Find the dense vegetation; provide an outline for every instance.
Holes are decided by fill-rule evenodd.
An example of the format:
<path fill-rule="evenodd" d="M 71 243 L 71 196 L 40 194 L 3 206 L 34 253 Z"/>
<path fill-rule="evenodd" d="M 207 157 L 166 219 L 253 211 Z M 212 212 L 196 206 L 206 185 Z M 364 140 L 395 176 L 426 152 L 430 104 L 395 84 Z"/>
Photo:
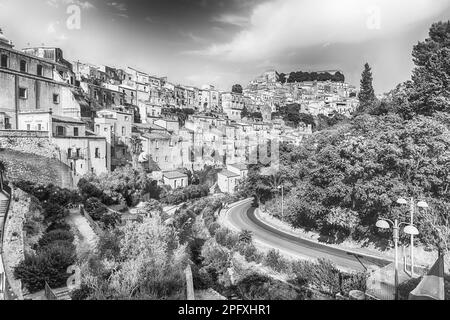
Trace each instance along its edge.
<path fill-rule="evenodd" d="M 69 213 L 67 207 L 80 200 L 75 192 L 59 188 L 52 185 L 46 186 L 36 185 L 29 182 L 17 182 L 14 187 L 18 187 L 37 198 L 41 205 L 43 221 L 39 222 L 35 219 L 29 220 L 24 224 L 24 229 L 28 236 L 39 235 L 40 223 L 42 223 L 46 229 L 44 233 L 40 235 L 38 242 L 34 245 L 31 252 L 25 252 L 25 258 L 14 270 L 15 277 L 21 280 L 25 287 L 32 293 L 38 291 L 43 290 L 46 282 L 53 288 L 57 288 L 65 286 L 68 278 L 67 268 L 76 262 L 76 249 L 74 243 L 74 236 L 65 220 Z"/>
<path fill-rule="evenodd" d="M 300 71 L 296 72 L 291 72 L 289 75 L 282 73 L 279 74 L 279 81 L 284 84 L 287 80 L 288 83 L 302 82 L 313 81 L 324 81 L 341 82 L 345 82 L 345 77 L 342 73 L 338 71 L 334 74 L 327 72 L 318 73 L 316 72 L 305 72 Z"/>
<path fill-rule="evenodd" d="M 378 242 L 389 238 L 389 234 L 380 232 L 374 225 L 379 217 L 408 219 L 408 208 L 397 205 L 396 200 L 400 197 L 426 200 L 430 206 L 430 210 L 417 212 L 415 221 L 420 231 L 419 241 L 426 245 L 448 248 L 449 238 L 449 219 L 447 213 L 450 207 L 449 187 L 450 183 L 450 117 L 448 113 L 450 80 L 450 22 L 434 24 L 430 31 L 430 38 L 414 47 L 413 56 L 417 67 L 413 73 L 413 81 L 400 85 L 380 101 L 373 100 L 369 71 L 366 65 L 365 80 L 361 82 L 366 88 L 367 94 L 362 96 L 367 104 L 365 110 L 351 119 L 314 134 L 302 147 L 282 146 L 280 171 L 271 175 L 261 175 L 259 166 L 252 167 L 248 179 L 241 188 L 262 203 L 267 203 L 273 213 L 280 216 L 279 197 L 277 186 L 282 182 L 285 186 L 285 198 L 286 218 L 293 226 L 316 230 L 335 241 L 351 238 Z"/>

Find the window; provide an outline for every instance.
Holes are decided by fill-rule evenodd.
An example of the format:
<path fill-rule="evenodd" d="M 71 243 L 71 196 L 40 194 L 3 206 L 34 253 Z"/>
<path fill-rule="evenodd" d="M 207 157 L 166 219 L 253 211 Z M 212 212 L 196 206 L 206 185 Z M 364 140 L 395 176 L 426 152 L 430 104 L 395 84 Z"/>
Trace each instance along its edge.
<path fill-rule="evenodd" d="M 122 136 L 125 136 L 126 134 L 126 128 L 124 127 L 122 127 Z"/>
<path fill-rule="evenodd" d="M 2 54 L 1 57 L 1 67 L 3 68 L 7 68 L 8 66 L 8 56 L 6 54 Z"/>
<path fill-rule="evenodd" d="M 177 180 L 174 180 L 174 189 L 177 189 Z"/>
<path fill-rule="evenodd" d="M 27 72 L 27 62 L 25 60 L 21 60 L 20 63 L 20 71 L 23 72 Z"/>
<path fill-rule="evenodd" d="M 100 150 L 101 149 L 97 148 L 95 150 L 95 158 L 98 158 L 96 159 L 100 158 Z"/>
<path fill-rule="evenodd" d="M 60 98 L 59 94 L 53 94 L 53 103 L 55 104 L 59 104 L 60 102 Z"/>
<path fill-rule="evenodd" d="M 76 157 L 79 158 L 81 154 L 81 149 L 77 148 L 79 149 L 76 149 Z"/>
<path fill-rule="evenodd" d="M 58 126 L 56 127 L 57 131 L 57 135 L 60 136 L 64 136 L 64 127 L 60 126 Z"/>
<path fill-rule="evenodd" d="M 37 65 L 37 75 L 39 76 L 43 76 L 43 66 L 41 65 Z"/>
<path fill-rule="evenodd" d="M 28 97 L 27 93 L 27 89 L 25 88 L 19 88 L 19 98 L 22 99 L 27 99 Z"/>
<path fill-rule="evenodd" d="M 29 124 L 27 124 L 27 131 L 30 131 L 31 129 L 31 125 Z"/>
<path fill-rule="evenodd" d="M 75 137 L 79 136 L 79 128 L 74 128 L 74 135 Z"/>
<path fill-rule="evenodd" d="M 122 153 L 124 157 L 126 154 L 126 150 L 124 149 L 122 149 Z"/>
<path fill-rule="evenodd" d="M 184 187 L 184 180 L 182 178 L 181 183 L 181 187 Z"/>
<path fill-rule="evenodd" d="M 41 124 L 38 124 L 38 131 L 41 131 L 42 127 Z"/>
<path fill-rule="evenodd" d="M 69 148 L 67 152 L 68 156 L 68 158 L 71 158 L 72 156 L 72 149 Z"/>

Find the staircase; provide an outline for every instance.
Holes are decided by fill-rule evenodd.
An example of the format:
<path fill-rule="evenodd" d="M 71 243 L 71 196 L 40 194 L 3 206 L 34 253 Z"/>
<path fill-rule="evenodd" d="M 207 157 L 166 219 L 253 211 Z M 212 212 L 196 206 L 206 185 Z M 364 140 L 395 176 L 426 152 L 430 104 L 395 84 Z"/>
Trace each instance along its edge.
<path fill-rule="evenodd" d="M 71 300 L 70 293 L 69 289 L 66 287 L 64 288 L 62 288 L 53 290 L 54 293 L 58 301 L 59 300 Z"/>

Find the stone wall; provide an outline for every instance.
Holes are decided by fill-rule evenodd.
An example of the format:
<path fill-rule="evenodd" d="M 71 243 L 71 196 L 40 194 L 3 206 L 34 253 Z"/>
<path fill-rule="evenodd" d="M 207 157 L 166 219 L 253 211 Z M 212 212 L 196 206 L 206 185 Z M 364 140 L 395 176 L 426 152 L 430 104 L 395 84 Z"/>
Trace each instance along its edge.
<path fill-rule="evenodd" d="M 0 130 L 0 149 L 10 149 L 16 151 L 33 154 L 44 157 L 49 158 L 60 159 L 60 154 L 57 147 L 53 144 L 51 142 L 48 136 L 48 132 L 34 132 L 20 131 Z"/>
<path fill-rule="evenodd" d="M 24 240 L 23 225 L 25 221 L 25 214 L 30 211 L 32 199 L 29 195 L 19 189 L 14 189 L 12 192 L 12 198 L 8 217 L 5 223 L 5 232 L 3 246 L 3 254 L 6 274 L 10 285 L 13 291 L 21 301 L 23 299 L 22 282 L 14 277 L 14 268 L 25 258 L 24 253 Z"/>

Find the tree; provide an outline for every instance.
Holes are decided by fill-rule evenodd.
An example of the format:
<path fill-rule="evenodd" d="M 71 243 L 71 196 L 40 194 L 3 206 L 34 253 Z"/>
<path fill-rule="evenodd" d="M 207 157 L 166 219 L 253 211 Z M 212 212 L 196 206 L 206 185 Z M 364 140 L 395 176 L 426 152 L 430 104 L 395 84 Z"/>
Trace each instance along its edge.
<path fill-rule="evenodd" d="M 171 227 L 166 225 L 159 217 L 144 218 L 143 223 L 131 223 L 119 228 L 120 232 L 112 232 L 105 238 L 100 241 L 100 256 L 93 255 L 90 261 L 83 265 L 83 277 L 82 282 L 88 294 L 87 299 L 114 300 L 144 299 L 149 300 L 179 299 L 184 296 L 185 280 L 184 270 L 188 262 L 186 247 L 179 244 L 176 231 Z"/>
<path fill-rule="evenodd" d="M 421 114 L 429 115 L 437 111 L 450 111 L 450 21 L 445 22 L 439 22 L 432 25 L 429 32 L 429 38 L 422 42 L 420 42 L 415 46 L 412 53 L 416 67 L 413 72 L 412 78 L 414 85 L 414 91 L 410 100 L 414 107 L 416 113 Z"/>
<path fill-rule="evenodd" d="M 375 94 L 373 87 L 373 78 L 371 69 L 368 63 L 366 63 L 362 75 L 360 92 L 358 96 L 360 104 L 359 109 L 360 111 L 364 112 L 368 108 L 372 106 L 376 99 Z"/>
<path fill-rule="evenodd" d="M 143 150 L 142 146 L 142 142 L 139 136 L 135 135 L 134 135 L 130 138 L 129 142 L 129 146 L 130 150 L 133 160 L 133 168 L 138 168 L 138 159 Z"/>
<path fill-rule="evenodd" d="M 232 91 L 233 93 L 237 93 L 241 94 L 243 93 L 243 89 L 241 85 L 239 84 L 235 84 L 234 86 L 233 84 Z"/>

